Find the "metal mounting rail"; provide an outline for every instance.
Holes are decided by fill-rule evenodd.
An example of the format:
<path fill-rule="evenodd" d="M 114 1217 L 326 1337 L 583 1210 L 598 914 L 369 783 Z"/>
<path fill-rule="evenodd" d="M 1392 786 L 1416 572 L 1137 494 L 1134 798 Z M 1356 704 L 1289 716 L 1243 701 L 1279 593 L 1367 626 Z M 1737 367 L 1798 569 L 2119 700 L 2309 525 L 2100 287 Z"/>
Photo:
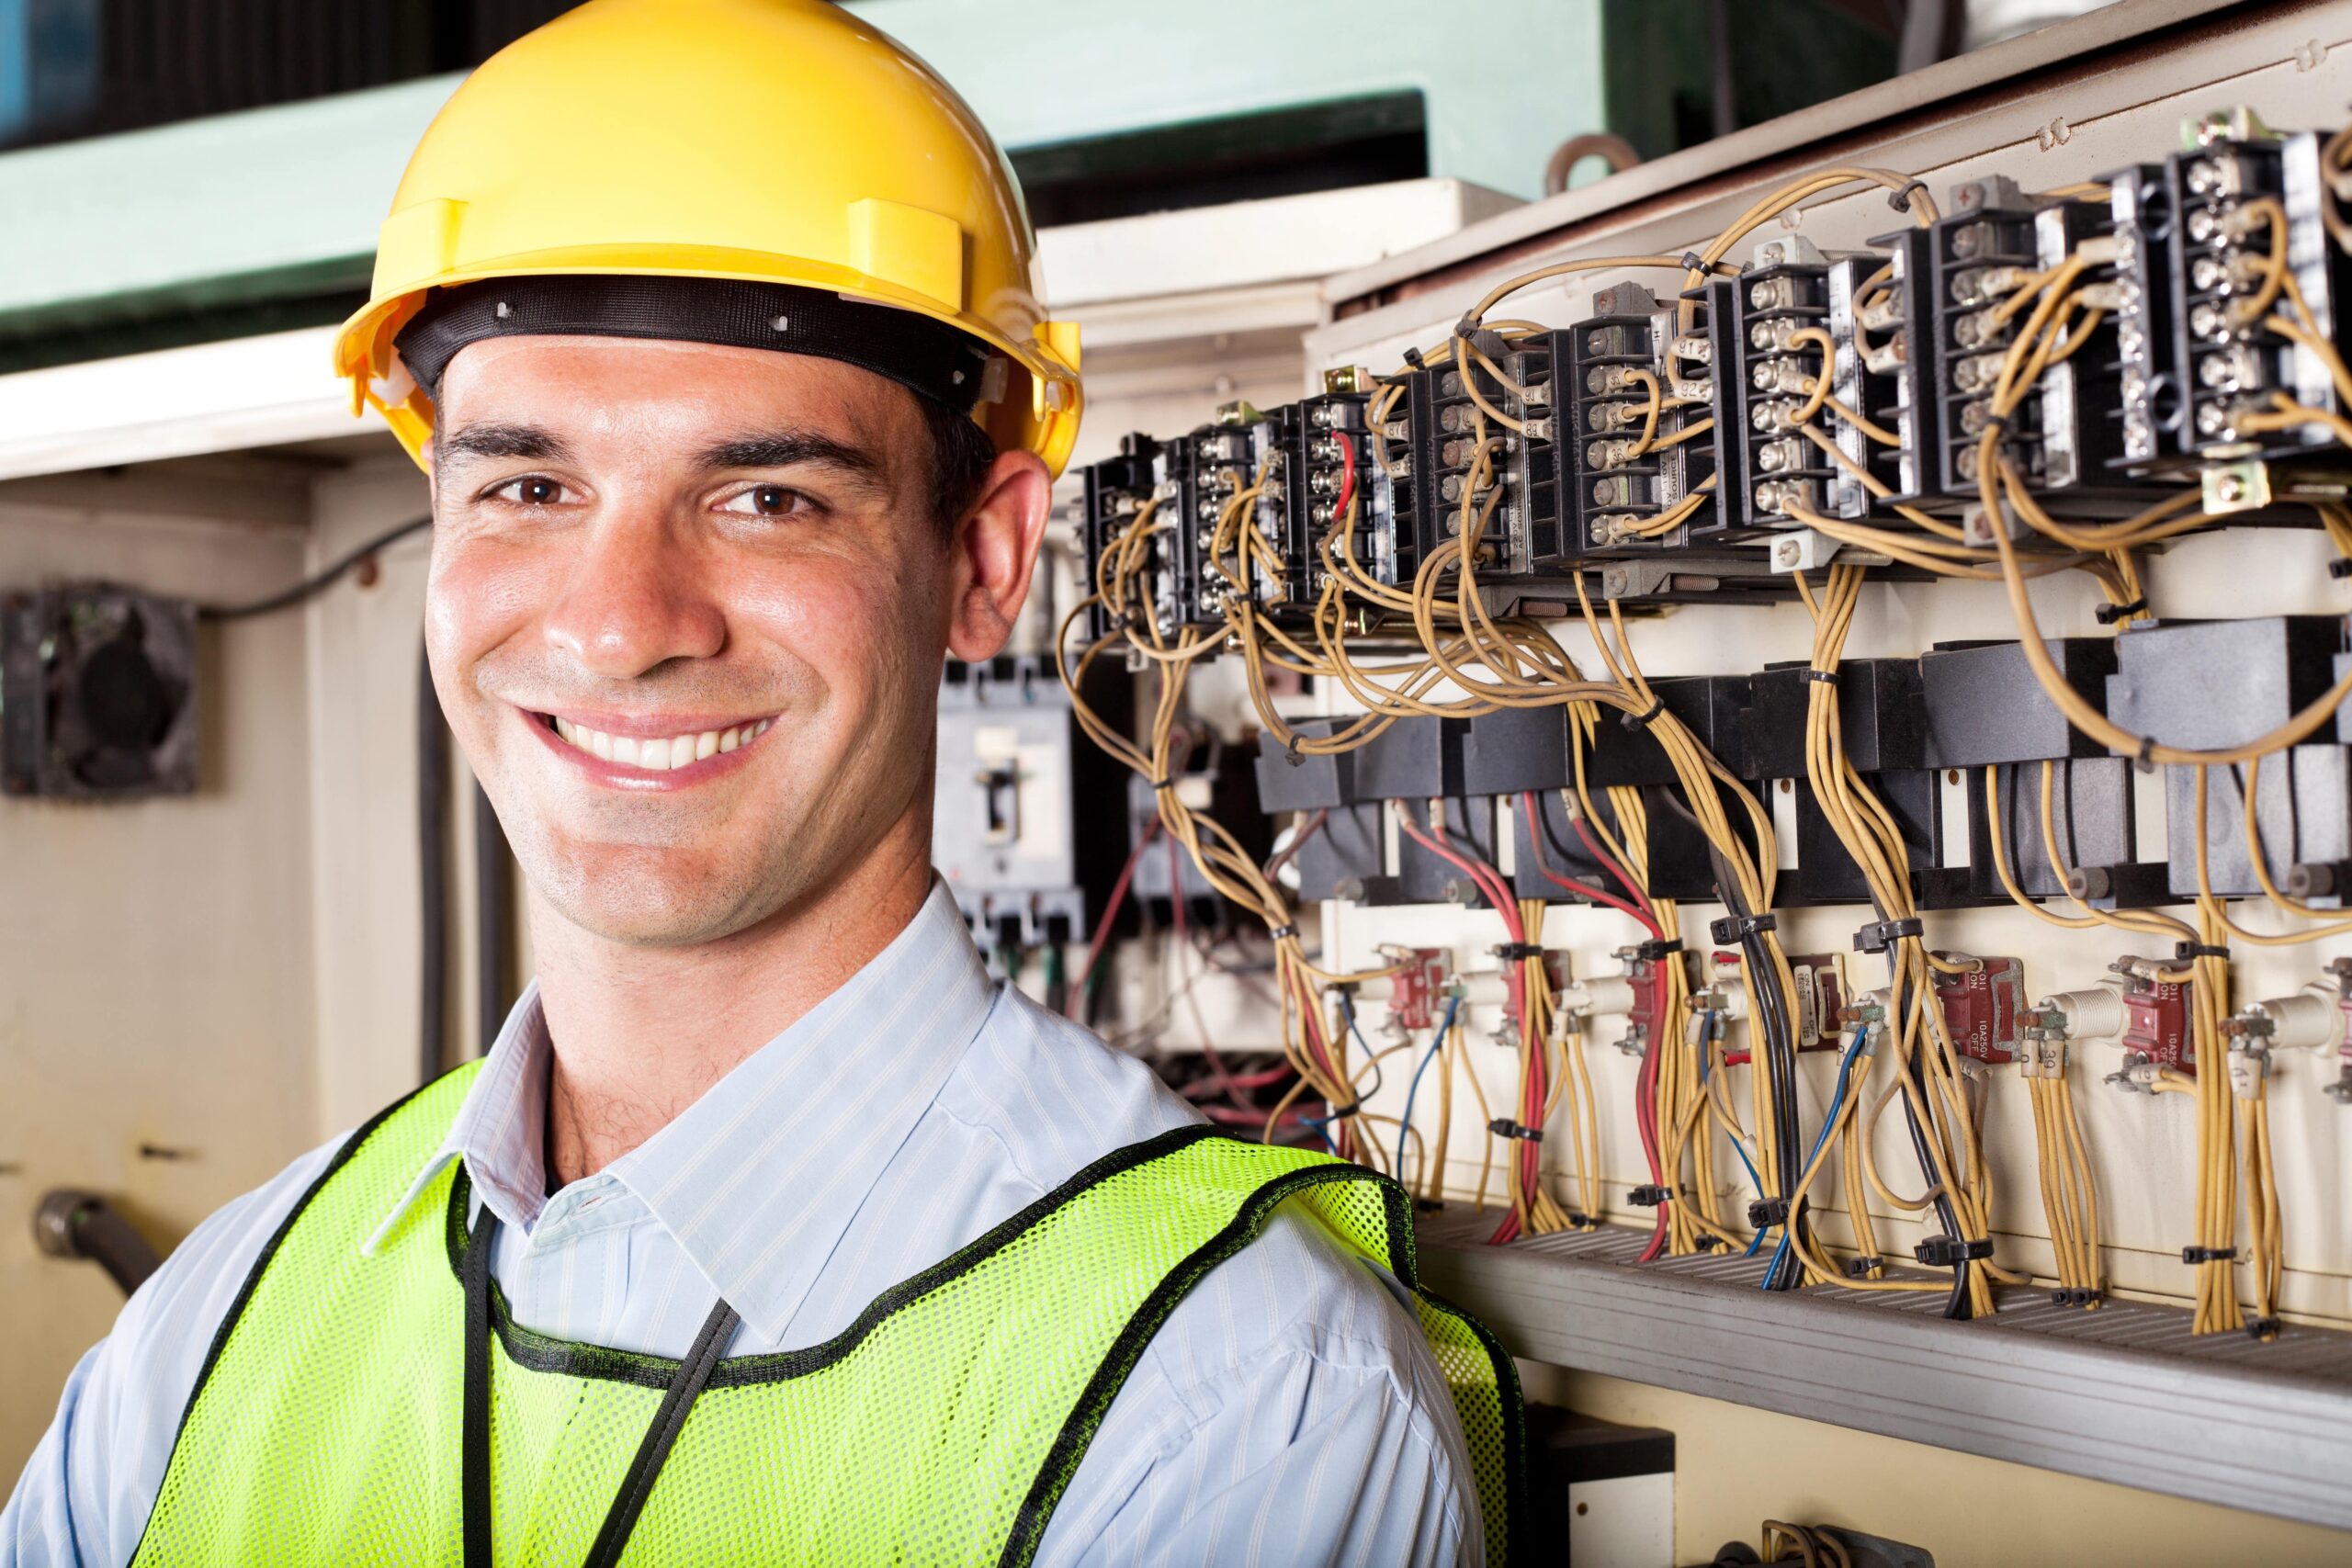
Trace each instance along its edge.
<path fill-rule="evenodd" d="M 1759 1292 L 1763 1259 L 1694 1258 L 1635 1264 L 1644 1236 L 1623 1228 L 1542 1236 L 1495 1248 L 1479 1243 L 1496 1221 L 1456 1207 L 1423 1217 L 1419 1228 L 1424 1281 L 1476 1314 L 1521 1357 L 1931 1445 L 2341 1529 L 2352 1529 L 2352 1333 L 2290 1325 L 2267 1346 L 2241 1336 L 2192 1337 L 2187 1310 L 2154 1303 L 2113 1300 L 2095 1312 L 2055 1305 L 2033 1290 L 2004 1290 L 1994 1319 L 1959 1324 L 1940 1318 L 1941 1293 L 1860 1292 L 1826 1285 L 1794 1292 Z"/>

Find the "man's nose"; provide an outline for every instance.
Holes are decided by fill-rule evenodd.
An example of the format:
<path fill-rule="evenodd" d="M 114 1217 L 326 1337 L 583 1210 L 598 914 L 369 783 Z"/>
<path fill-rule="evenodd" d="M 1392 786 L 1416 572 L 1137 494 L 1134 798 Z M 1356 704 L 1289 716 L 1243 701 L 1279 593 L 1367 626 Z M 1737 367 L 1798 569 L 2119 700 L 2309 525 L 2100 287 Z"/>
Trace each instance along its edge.
<path fill-rule="evenodd" d="M 544 636 L 550 646 L 568 654 L 595 675 L 624 679 L 637 677 L 671 660 L 714 657 L 724 646 L 727 624 L 720 607 L 706 590 L 706 580 L 695 550 L 659 515 L 620 513 L 600 517 L 588 527 L 580 553 L 569 565 L 568 581 L 544 617 Z"/>

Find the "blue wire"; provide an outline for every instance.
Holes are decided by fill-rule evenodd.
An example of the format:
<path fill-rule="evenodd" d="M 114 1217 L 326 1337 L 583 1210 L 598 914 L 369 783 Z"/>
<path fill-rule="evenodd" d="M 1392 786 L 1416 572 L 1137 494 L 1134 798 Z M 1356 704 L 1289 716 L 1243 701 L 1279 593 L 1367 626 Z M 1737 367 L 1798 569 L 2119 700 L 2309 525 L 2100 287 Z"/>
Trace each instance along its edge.
<path fill-rule="evenodd" d="M 1858 1028 L 1841 1060 L 1832 1098 L 1826 1111 L 1812 1149 L 1807 1155 L 1804 1168 L 1810 1168 L 1818 1156 L 1830 1129 L 1835 1123 L 1847 1090 L 1851 1066 L 1866 1038 L 1868 1025 Z M 1783 1225 L 1779 1244 L 1766 1271 L 1767 1280 L 1775 1277 L 1789 1245 L 1788 1229 Z"/>
<path fill-rule="evenodd" d="M 1731 1140 L 1735 1153 L 1747 1169 L 1759 1200 L 1764 1197 L 1760 1179 L 1739 1141 L 1735 1137 Z M 1712 1061 L 1712 1054 L 1703 1049 L 1699 1053 L 1699 1081 L 1702 1088 L 1705 1086 Z M 1764 1233 L 1758 1230 L 1752 1237 L 1743 1256 L 1751 1258 L 1758 1251 Z M 1714 1015 L 1711 1010 L 1699 1014 L 1702 1022 L 1711 1032 Z"/>
<path fill-rule="evenodd" d="M 1459 1002 L 1459 997 L 1450 998 L 1443 1017 L 1437 1028 L 1432 1043 L 1417 1066 L 1408 1084 L 1408 1089 L 1400 1122 L 1394 1168 L 1397 1180 L 1403 1181 L 1404 1159 L 1418 1088 L 1422 1075 L 1442 1046 L 1452 1026 Z"/>

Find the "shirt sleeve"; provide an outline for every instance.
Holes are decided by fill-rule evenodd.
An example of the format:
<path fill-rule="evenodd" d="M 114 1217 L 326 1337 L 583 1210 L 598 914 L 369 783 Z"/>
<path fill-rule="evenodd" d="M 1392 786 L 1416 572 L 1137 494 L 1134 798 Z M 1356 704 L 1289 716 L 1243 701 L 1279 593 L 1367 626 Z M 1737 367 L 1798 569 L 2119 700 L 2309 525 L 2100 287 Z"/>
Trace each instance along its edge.
<path fill-rule="evenodd" d="M 1107 1415 L 1046 1529 L 1036 1561 L 1041 1568 L 1194 1568 L 1231 1564 L 1476 1567 L 1486 1560 L 1475 1482 L 1448 1389 L 1415 1322 L 1370 1268 L 1333 1257 L 1336 1243 L 1307 1244 L 1310 1258 L 1270 1235 L 1210 1275 L 1163 1327 Z"/>
<path fill-rule="evenodd" d="M 202 1222 L 125 1303 L 110 1334 L 83 1356 L 66 1381 L 53 1421 L 37 1446 L 0 1517 L 0 1568 L 52 1568 L 128 1562 L 136 1549 L 162 1483 L 180 1422 L 218 1328 L 261 1255 L 345 1140 L 339 1138 L 294 1162 L 270 1182 L 233 1201 Z"/>

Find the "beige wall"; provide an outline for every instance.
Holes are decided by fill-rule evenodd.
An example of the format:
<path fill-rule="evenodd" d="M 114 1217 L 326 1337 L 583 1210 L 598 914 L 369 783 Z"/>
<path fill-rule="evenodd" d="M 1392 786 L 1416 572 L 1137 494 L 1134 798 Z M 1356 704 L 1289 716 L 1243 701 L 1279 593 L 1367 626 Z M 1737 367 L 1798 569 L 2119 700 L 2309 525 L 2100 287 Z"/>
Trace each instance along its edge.
<path fill-rule="evenodd" d="M 1606 1377 L 1521 1363 L 1527 1396 L 1624 1424 L 1666 1428 L 1676 1433 L 1675 1537 L 1678 1562 L 1704 1562 L 1728 1540 L 1758 1545 L 1763 1519 L 1846 1527 L 1927 1549 L 1939 1568 L 2000 1568 L 2064 1564 L 2067 1568 L 2178 1568 L 2260 1563 L 2266 1568 L 2319 1568 L 2352 1561 L 2352 1535 L 1890 1438 Z"/>
<path fill-rule="evenodd" d="M 206 630 L 202 641 L 201 786 L 194 796 L 112 805 L 0 799 L 0 1339 L 12 1347 L 0 1377 L 0 1472 L 12 1475 L 46 1423 L 65 1372 L 111 1320 L 119 1298 L 96 1268 L 38 1256 L 28 1222 L 37 1196 L 53 1186 L 85 1186 L 113 1197 L 149 1236 L 167 1246 L 220 1202 L 261 1180 L 322 1135 L 316 1113 L 310 758 L 303 630 L 299 615 Z M 94 577 L 218 602 L 254 597 L 298 577 L 304 568 L 302 476 L 298 472 L 259 486 L 207 484 L 192 473 L 178 483 L 0 486 L 0 586 Z M 140 1156 L 141 1144 L 182 1152 L 176 1160 Z"/>

